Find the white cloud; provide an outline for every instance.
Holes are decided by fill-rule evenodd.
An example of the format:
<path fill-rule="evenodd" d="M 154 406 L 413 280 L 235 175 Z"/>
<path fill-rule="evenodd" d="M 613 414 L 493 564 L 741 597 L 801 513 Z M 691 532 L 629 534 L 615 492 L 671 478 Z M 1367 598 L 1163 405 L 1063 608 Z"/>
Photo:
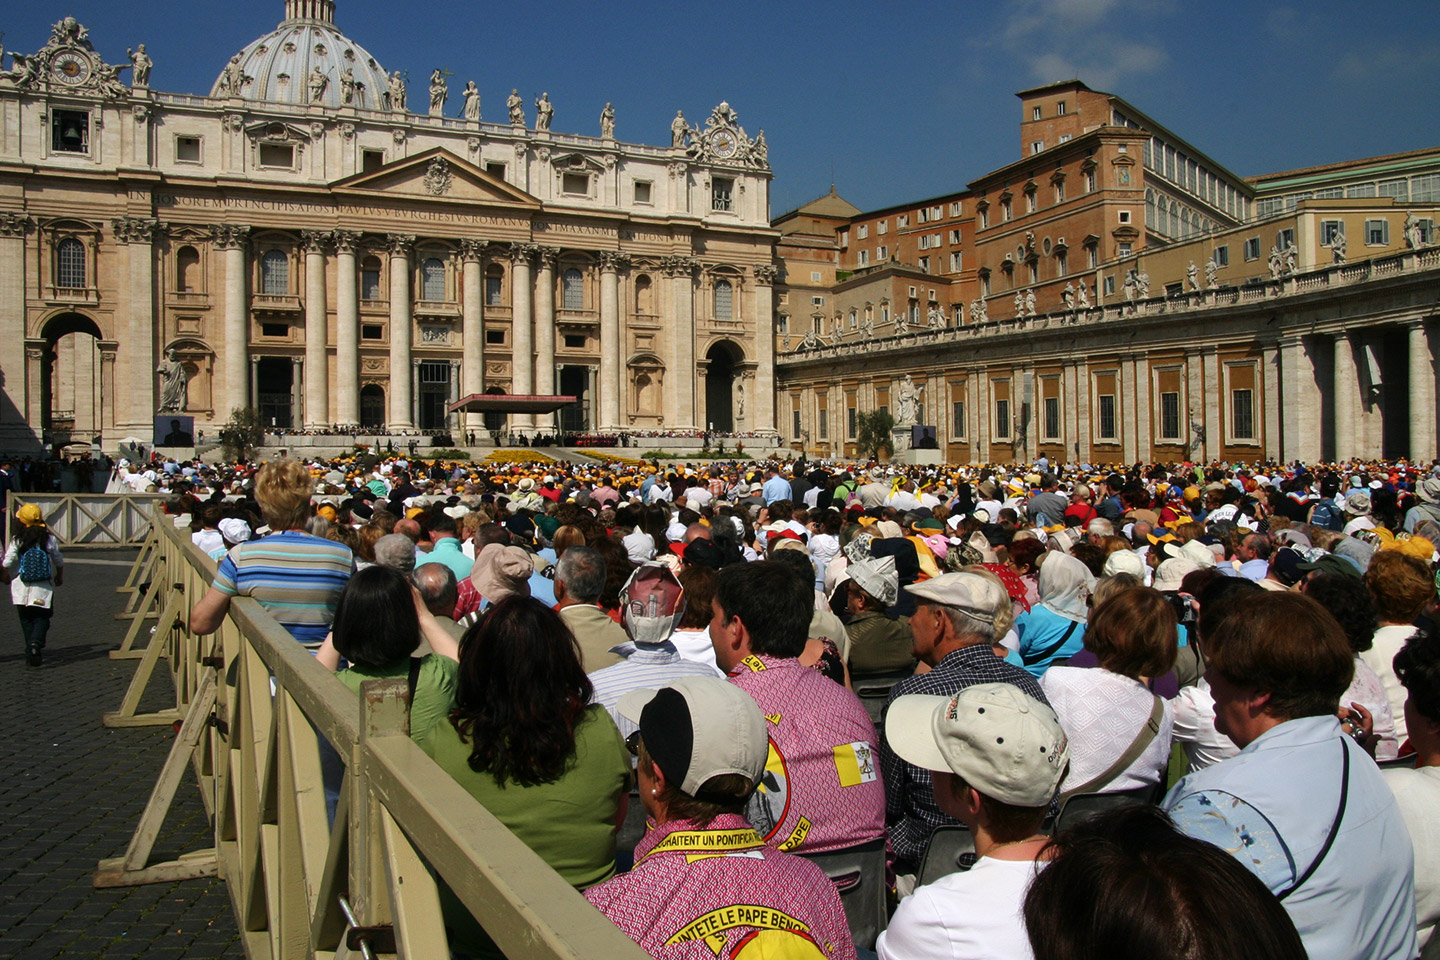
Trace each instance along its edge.
<path fill-rule="evenodd" d="M 1140 37 L 1139 21 L 1169 12 L 1171 5 L 1150 0 L 1015 0 L 1006 7 L 1010 15 L 998 33 L 1005 53 L 1023 62 L 1037 84 L 1078 77 L 1098 89 L 1114 88 L 1122 78 L 1152 74 L 1166 65 L 1170 56 L 1162 44 Z"/>

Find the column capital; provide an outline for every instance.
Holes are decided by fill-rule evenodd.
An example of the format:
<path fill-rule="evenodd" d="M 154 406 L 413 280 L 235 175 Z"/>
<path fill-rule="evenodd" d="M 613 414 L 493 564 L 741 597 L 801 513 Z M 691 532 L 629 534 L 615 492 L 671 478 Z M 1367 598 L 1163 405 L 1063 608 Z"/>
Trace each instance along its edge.
<path fill-rule="evenodd" d="M 300 367 L 303 363 L 303 357 L 296 355 L 289 358 L 293 366 Z"/>
<path fill-rule="evenodd" d="M 25 236 L 33 222 L 27 214 L 8 212 L 0 214 L 0 238 L 19 238 Z"/>
<path fill-rule="evenodd" d="M 243 249 L 248 242 L 251 227 L 247 225 L 223 224 L 215 224 L 210 227 L 212 240 L 217 248 L 222 250 L 235 249 Z"/>
<path fill-rule="evenodd" d="M 516 243 L 511 245 L 509 252 L 510 257 L 516 265 L 524 264 L 528 266 L 539 251 L 539 247 L 534 244 Z"/>
<path fill-rule="evenodd" d="M 630 266 L 630 256 L 626 252 L 615 250 L 617 251 L 602 251 L 596 254 L 602 271 L 613 273 L 626 269 Z"/>
<path fill-rule="evenodd" d="M 412 251 L 417 238 L 415 235 L 397 234 L 388 234 L 386 238 L 387 247 L 391 256 L 408 258 Z"/>
<path fill-rule="evenodd" d="M 327 251 L 328 246 L 333 240 L 332 231 L 302 230 L 301 234 L 304 251 L 307 255 L 317 254 L 323 256 Z"/>
<path fill-rule="evenodd" d="M 534 248 L 540 269 L 553 269 L 557 259 L 561 252 L 560 248 L 546 245 L 539 245 Z"/>
<path fill-rule="evenodd" d="M 756 264 L 752 268 L 757 284 L 764 285 L 773 285 L 778 276 L 778 268 L 773 264 Z"/>
<path fill-rule="evenodd" d="M 362 235 L 360 231 L 337 229 L 331 232 L 331 239 L 336 248 L 336 252 L 340 254 L 353 254 L 357 252 Z"/>
<path fill-rule="evenodd" d="M 689 277 L 693 279 L 700 266 L 698 261 L 694 258 L 681 256 L 671 256 L 662 259 L 661 266 L 666 275 L 673 278 Z"/>
<path fill-rule="evenodd" d="M 137 243 L 153 243 L 157 236 L 165 232 L 167 225 L 157 219 L 123 216 L 112 220 L 112 229 L 117 240 L 122 244 Z"/>
<path fill-rule="evenodd" d="M 252 367 L 258 366 L 258 364 L 262 358 L 260 356 L 252 354 L 249 358 L 250 363 Z"/>
<path fill-rule="evenodd" d="M 459 240 L 460 248 L 460 258 L 462 262 L 480 262 L 483 257 L 488 241 L 476 238 L 463 238 Z"/>

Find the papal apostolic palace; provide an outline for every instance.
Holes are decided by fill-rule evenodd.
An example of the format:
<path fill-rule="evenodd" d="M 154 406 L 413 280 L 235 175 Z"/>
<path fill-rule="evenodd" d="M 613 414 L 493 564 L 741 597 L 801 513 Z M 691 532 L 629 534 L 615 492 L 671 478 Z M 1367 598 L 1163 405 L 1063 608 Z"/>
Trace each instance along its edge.
<path fill-rule="evenodd" d="M 432 432 L 467 428 L 446 405 L 471 394 L 575 396 L 558 425 L 569 430 L 758 430 L 772 427 L 773 367 L 765 331 L 771 330 L 774 232 L 768 226 L 770 170 L 763 130 L 752 139 L 725 102 L 697 125 L 682 116 L 649 118 L 671 143 L 646 147 L 617 138 L 634 119 L 608 104 L 552 104 L 547 94 L 526 103 L 515 91 L 482 120 L 479 89 L 437 71 L 407 92 L 407 73 L 388 69 L 334 26 L 334 0 L 286 0 L 283 23 L 219 65 L 213 89 L 202 95 L 160 93 L 149 86 L 165 74 L 140 44 L 122 64 L 106 64 L 82 24 L 66 17 L 36 54 L 13 53 L 0 82 L 0 450 L 20 451 L 100 436 L 108 450 L 127 434 L 149 440 L 156 412 L 194 417 L 194 427 L 211 432 L 237 407 L 255 406 L 268 427 L 321 430 L 348 425 Z M 590 116 L 600 135 L 560 133 L 550 127 L 557 108 L 563 130 Z M 532 414 L 513 414 L 507 425 L 523 432 L 536 425 Z M 133 38 L 103 38 L 108 50 Z"/>

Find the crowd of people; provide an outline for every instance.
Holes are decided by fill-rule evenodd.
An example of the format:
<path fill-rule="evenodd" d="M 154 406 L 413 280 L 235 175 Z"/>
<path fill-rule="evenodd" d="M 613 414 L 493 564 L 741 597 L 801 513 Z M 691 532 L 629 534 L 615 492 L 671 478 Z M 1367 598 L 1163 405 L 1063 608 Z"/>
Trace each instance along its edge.
<path fill-rule="evenodd" d="M 233 596 L 252 595 L 349 687 L 376 676 L 408 679 L 416 744 L 628 935 L 653 955 L 735 956 L 747 950 L 808 957 L 1290 957 L 1412 960 L 1428 947 L 1440 909 L 1440 639 L 1436 635 L 1440 469 L 1417 464 L 1054 466 L 1044 461 L 1024 469 L 763 462 L 704 465 L 429 462 L 370 458 L 303 463 L 131 465 L 172 495 L 168 509 L 219 567 L 189 619 L 192 631 L 217 629 Z M 883 847 L 894 912 L 876 942 L 854 942 L 837 889 L 811 857 Z M 456 956 L 493 956 L 496 947 L 443 885 L 443 911 Z M 926 862 L 936 836 L 962 829 L 974 849 L 935 879 Z M 1068 816 L 1096 794 L 1115 803 L 1089 820 Z"/>

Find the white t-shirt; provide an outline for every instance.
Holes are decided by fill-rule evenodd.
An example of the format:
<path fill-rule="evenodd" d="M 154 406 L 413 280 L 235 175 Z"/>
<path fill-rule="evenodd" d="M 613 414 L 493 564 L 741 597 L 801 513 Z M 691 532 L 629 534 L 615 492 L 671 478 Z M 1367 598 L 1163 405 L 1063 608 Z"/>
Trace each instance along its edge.
<path fill-rule="evenodd" d="M 1409 737 L 1404 714 L 1404 704 L 1408 694 L 1396 675 L 1393 666 L 1393 660 L 1408 638 L 1414 634 L 1415 628 L 1409 625 L 1385 625 L 1378 628 L 1374 634 L 1372 648 L 1359 654 L 1360 660 L 1372 669 L 1383 685 L 1391 706 L 1391 712 L 1394 723 L 1396 742 L 1402 744 Z"/>
<path fill-rule="evenodd" d="M 1100 668 L 1051 667 L 1040 679 L 1040 684 L 1068 736 L 1070 747 L 1070 769 L 1060 788 L 1071 791 L 1105 772 L 1130 747 L 1153 711 L 1154 695 L 1140 682 Z M 1090 789 L 1105 792 L 1116 792 L 1161 783 L 1168 766 L 1174 720 L 1173 707 L 1166 701 L 1159 732 L 1135 761 L 1109 783 Z"/>
<path fill-rule="evenodd" d="M 1414 847 L 1414 882 L 1418 928 L 1418 944 L 1423 948 L 1440 920 L 1440 767 L 1426 767 L 1418 769 L 1386 769 L 1381 773 L 1394 794 Z"/>
<path fill-rule="evenodd" d="M 693 485 L 686 489 L 684 496 L 689 507 L 697 512 L 713 500 L 713 496 L 705 486 Z"/>
<path fill-rule="evenodd" d="M 875 947 L 881 960 L 959 960 L 1029 960 L 1033 959 L 1022 912 L 1023 901 L 1032 878 L 1043 865 L 1032 861 L 1009 861 L 982 856 L 970 871 L 950 874 L 933 883 L 918 888 L 899 904 L 886 930 L 880 934 Z"/>
<path fill-rule="evenodd" d="M 1188 758 L 1187 773 L 1193 773 L 1237 754 L 1240 750 L 1230 739 L 1215 729 L 1215 703 L 1207 681 L 1202 677 L 1195 685 L 1182 688 L 1172 702 L 1174 713 L 1173 738 L 1181 744 Z"/>
<path fill-rule="evenodd" d="M 675 629 L 669 639 L 683 659 L 696 662 L 705 663 L 718 668 L 713 647 L 707 626 L 698 630 L 688 629 Z"/>

